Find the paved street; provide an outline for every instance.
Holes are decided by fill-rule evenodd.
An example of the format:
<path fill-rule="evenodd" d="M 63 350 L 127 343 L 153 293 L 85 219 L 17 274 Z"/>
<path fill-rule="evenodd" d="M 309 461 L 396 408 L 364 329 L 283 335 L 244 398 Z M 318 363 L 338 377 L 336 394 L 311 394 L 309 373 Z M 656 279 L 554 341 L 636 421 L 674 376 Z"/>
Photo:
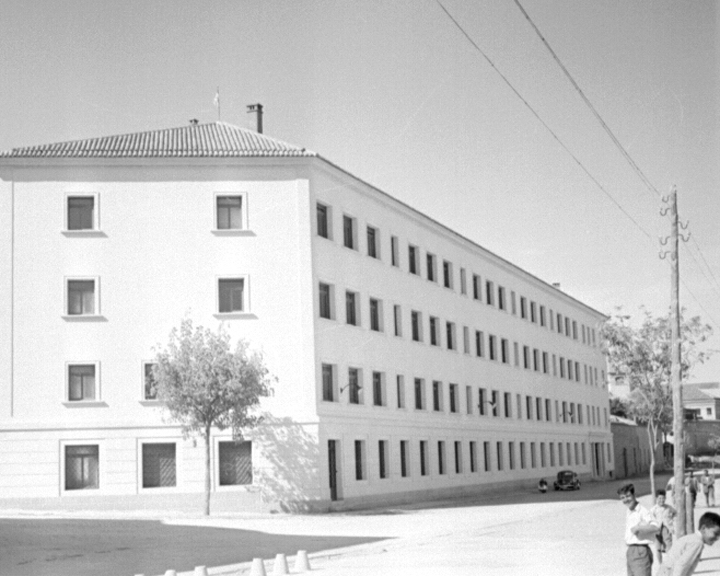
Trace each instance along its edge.
<path fill-rule="evenodd" d="M 209 519 L 185 515 L 165 516 L 164 520 L 139 519 L 140 514 L 114 513 L 116 520 L 108 520 L 103 513 L 37 513 L 48 517 L 34 518 L 5 511 L 0 530 L 4 550 L 0 557 L 0 575 L 49 574 L 67 576 L 104 573 L 131 576 L 161 574 L 168 568 L 190 572 L 195 565 L 208 565 L 211 574 L 249 573 L 251 557 L 265 557 L 267 574 L 272 574 L 272 560 L 279 551 L 291 556 L 301 548 L 309 551 L 313 572 L 320 576 L 403 575 L 463 575 L 506 576 L 521 574 L 563 576 L 608 576 L 625 574 L 623 541 L 624 509 L 614 494 L 621 482 L 584 484 L 580 492 L 538 494 L 530 491 L 468 500 L 436 503 L 431 507 L 410 506 L 363 512 L 309 516 L 220 514 Z M 707 550 L 697 572 L 701 574 L 720 574 L 720 549 Z M 648 491 L 648 480 L 635 481 L 642 494 Z M 698 507 L 696 518 L 706 510 Z"/>

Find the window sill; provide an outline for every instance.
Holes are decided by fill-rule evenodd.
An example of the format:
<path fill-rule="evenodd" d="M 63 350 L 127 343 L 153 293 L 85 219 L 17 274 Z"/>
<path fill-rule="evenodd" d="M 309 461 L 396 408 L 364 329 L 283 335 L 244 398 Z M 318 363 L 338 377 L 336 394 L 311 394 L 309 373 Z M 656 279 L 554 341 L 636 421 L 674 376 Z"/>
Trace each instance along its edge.
<path fill-rule="evenodd" d="M 216 313 L 212 315 L 219 320 L 240 319 L 257 319 L 257 316 L 255 314 L 248 312 L 230 312 L 226 313 Z"/>
<path fill-rule="evenodd" d="M 214 229 L 210 232 L 215 236 L 224 236 L 247 237 L 253 237 L 257 235 L 251 230 L 243 229 Z"/>
<path fill-rule="evenodd" d="M 69 322 L 107 322 L 107 318 L 102 315 L 85 315 L 80 314 L 76 315 L 63 315 L 62 319 Z"/>
<path fill-rule="evenodd" d="M 107 236 L 103 231 L 99 230 L 91 229 L 85 230 L 65 230 L 61 231 L 61 234 L 67 237 L 99 237 L 106 238 Z"/>
<path fill-rule="evenodd" d="M 93 408 L 108 407 L 107 403 L 103 401 L 63 401 L 63 405 L 68 408 Z"/>

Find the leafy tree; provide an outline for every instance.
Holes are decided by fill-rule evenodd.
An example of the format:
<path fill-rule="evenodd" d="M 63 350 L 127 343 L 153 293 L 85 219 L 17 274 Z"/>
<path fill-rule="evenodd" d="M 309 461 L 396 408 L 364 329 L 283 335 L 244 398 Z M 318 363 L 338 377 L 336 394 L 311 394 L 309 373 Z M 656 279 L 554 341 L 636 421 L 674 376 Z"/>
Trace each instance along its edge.
<path fill-rule="evenodd" d="M 651 494 L 655 495 L 655 455 L 658 445 L 672 429 L 673 420 L 671 374 L 671 331 L 670 316 L 654 317 L 649 311 L 642 309 L 643 317 L 639 327 L 632 326 L 630 316 L 622 314 L 620 310 L 601 327 L 601 338 L 608 360 L 611 377 L 627 382 L 631 390 L 627 403 L 627 415 L 646 427 L 651 460 L 650 467 Z M 680 371 L 681 381 L 686 380 L 694 366 L 705 361 L 713 352 L 702 348 L 702 344 L 712 335 L 712 328 L 697 317 L 681 320 L 680 334 L 681 346 L 681 364 Z"/>
<path fill-rule="evenodd" d="M 625 418 L 629 418 L 627 402 L 621 398 L 613 396 L 611 396 L 609 403 L 610 410 L 610 414 L 613 415 Z"/>
<path fill-rule="evenodd" d="M 720 435 L 714 434 L 708 439 L 708 446 L 713 452 L 712 468 L 714 469 L 718 451 L 720 451 Z"/>
<path fill-rule="evenodd" d="M 260 398 L 272 394 L 271 384 L 273 380 L 264 364 L 263 356 L 258 352 L 251 352 L 246 341 L 240 340 L 233 351 L 230 342 L 230 336 L 222 326 L 215 332 L 200 326 L 195 327 L 190 319 L 185 318 L 179 327 L 172 329 L 167 347 L 156 352 L 154 371 L 156 398 L 163 403 L 173 421 L 180 424 L 184 437 L 199 435 L 205 440 L 205 516 L 210 514 L 211 469 L 210 456 L 210 435 L 213 428 L 220 430 L 231 429 L 234 437 L 239 439 L 242 430 L 256 425 L 259 419 L 252 410 L 259 405 Z"/>

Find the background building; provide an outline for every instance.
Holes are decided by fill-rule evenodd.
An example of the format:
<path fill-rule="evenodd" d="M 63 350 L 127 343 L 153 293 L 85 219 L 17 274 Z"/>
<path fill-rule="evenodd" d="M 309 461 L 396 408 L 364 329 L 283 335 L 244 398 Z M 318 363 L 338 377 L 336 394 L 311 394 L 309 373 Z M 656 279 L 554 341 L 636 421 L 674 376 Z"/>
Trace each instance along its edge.
<path fill-rule="evenodd" d="M 593 478 L 606 478 L 614 468 L 605 373 L 596 328 L 605 316 L 307 150 L 221 122 L 174 129 L 11 150 L 0 157 L 0 319 L 0 486 L 5 496 L 73 497 L 196 492 L 203 490 L 203 444 L 183 439 L 148 392 L 147 375 L 154 350 L 185 315 L 210 328 L 223 321 L 234 337 L 242 337 L 264 350 L 269 368 L 278 378 L 274 396 L 263 403 L 264 424 L 237 444 L 221 432 L 213 436 L 214 491 L 232 491 L 249 507 L 280 501 L 285 508 L 347 506 L 456 494 L 527 484 L 567 467 Z"/>

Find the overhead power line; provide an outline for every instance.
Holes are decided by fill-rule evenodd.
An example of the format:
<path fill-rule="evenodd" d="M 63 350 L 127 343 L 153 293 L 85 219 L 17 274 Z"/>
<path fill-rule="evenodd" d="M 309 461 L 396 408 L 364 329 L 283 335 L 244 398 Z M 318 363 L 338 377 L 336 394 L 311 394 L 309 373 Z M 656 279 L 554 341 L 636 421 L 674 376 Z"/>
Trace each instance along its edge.
<path fill-rule="evenodd" d="M 568 147 L 513 85 L 510 81 L 498 68 L 490 58 L 469 35 L 459 23 L 445 7 L 440 0 L 435 0 L 443 11 L 475 49 L 486 61 L 512 91 L 523 103 L 563 149 L 565 150 L 581 169 L 590 179 L 611 201 L 648 239 L 652 239 L 651 234 L 647 232 L 599 182 L 589 171 L 579 159 Z"/>

